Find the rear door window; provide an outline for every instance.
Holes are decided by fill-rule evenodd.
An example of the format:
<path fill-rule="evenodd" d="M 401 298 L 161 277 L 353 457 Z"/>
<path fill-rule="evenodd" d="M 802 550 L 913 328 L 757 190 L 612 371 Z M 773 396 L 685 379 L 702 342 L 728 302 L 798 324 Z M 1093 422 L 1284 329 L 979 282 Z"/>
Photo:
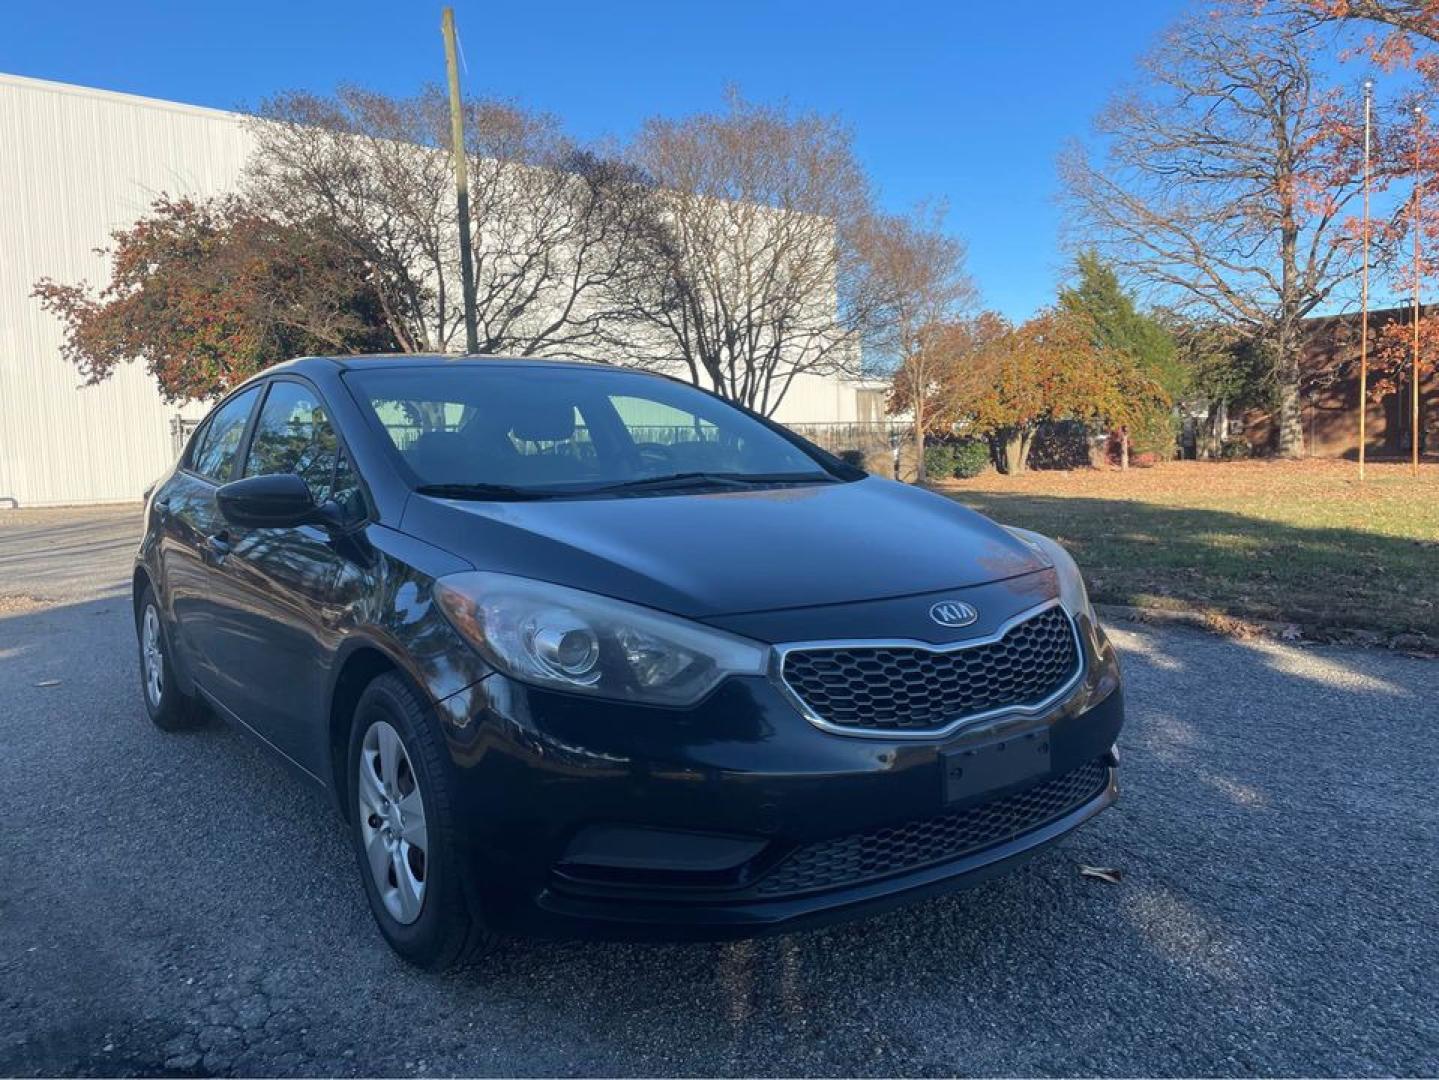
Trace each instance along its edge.
<path fill-rule="evenodd" d="M 254 387 L 239 394 L 227 401 L 213 413 L 197 441 L 189 466 L 191 470 L 217 483 L 225 483 L 231 479 L 251 412 L 259 396 L 260 388 Z"/>

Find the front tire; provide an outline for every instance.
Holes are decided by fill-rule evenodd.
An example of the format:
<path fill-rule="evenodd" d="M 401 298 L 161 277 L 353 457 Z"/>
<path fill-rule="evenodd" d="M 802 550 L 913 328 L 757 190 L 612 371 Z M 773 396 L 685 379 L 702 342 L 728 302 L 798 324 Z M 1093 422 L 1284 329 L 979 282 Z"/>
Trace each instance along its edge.
<path fill-rule="evenodd" d="M 169 644 L 164 622 L 152 586 L 146 585 L 140 599 L 137 617 L 137 628 L 142 696 L 150 719 L 159 728 L 168 732 L 186 729 L 196 724 L 202 712 L 198 699 L 181 691 L 174 675 L 173 653 Z"/>
<path fill-rule="evenodd" d="M 361 877 L 372 913 L 387 943 L 406 961 L 430 970 L 442 970 L 477 954 L 493 941 L 469 901 L 462 877 L 466 871 L 457 839 L 440 741 L 432 728 L 426 706 L 401 676 L 387 673 L 370 682 L 355 709 L 347 756 L 347 817 Z"/>

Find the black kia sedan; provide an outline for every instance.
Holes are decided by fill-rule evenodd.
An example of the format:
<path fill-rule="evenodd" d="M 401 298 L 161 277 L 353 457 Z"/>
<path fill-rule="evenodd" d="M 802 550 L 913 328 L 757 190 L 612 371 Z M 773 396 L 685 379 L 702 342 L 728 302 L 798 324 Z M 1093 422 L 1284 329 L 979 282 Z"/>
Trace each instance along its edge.
<path fill-rule="evenodd" d="M 229 393 L 197 428 L 175 468 L 151 490 L 133 580 L 144 702 L 156 725 L 179 729 L 206 707 L 248 729 L 333 796 L 351 836 L 363 886 L 383 936 L 408 961 L 442 968 L 505 932 L 648 938 L 727 938 L 811 926 L 954 889 L 1006 868 L 1089 819 L 1116 799 L 1114 744 L 1124 715 L 1118 667 L 1072 559 L 1051 539 L 999 526 L 935 493 L 865 474 L 765 419 L 681 381 L 605 365 L 482 358 L 304 358 L 272 368 Z"/>

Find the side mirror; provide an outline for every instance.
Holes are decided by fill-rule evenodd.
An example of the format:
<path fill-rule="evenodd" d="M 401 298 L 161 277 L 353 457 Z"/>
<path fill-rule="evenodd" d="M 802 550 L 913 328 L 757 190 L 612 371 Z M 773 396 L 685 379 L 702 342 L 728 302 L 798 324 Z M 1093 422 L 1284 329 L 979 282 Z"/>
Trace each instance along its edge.
<path fill-rule="evenodd" d="M 260 528 L 283 528 L 320 522 L 320 512 L 306 483 L 292 472 L 248 477 L 225 484 L 217 490 L 216 497 L 221 514 L 230 523 L 238 526 Z"/>

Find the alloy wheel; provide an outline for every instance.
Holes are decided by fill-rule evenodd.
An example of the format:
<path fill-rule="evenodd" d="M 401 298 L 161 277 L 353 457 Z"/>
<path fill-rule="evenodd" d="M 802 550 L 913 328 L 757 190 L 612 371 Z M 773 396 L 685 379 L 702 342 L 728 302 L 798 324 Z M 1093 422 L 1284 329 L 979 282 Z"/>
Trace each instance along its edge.
<path fill-rule="evenodd" d="M 388 913 L 399 923 L 410 924 L 420 917 L 426 889 L 428 839 L 424 809 L 417 776 L 398 731 L 386 721 L 377 720 L 367 729 L 360 749 L 356 789 L 362 841 L 373 880 Z"/>
<path fill-rule="evenodd" d="M 151 707 L 159 709 L 164 691 L 164 662 L 159 615 L 155 605 L 146 605 L 142 621 L 142 662 L 145 688 Z"/>

